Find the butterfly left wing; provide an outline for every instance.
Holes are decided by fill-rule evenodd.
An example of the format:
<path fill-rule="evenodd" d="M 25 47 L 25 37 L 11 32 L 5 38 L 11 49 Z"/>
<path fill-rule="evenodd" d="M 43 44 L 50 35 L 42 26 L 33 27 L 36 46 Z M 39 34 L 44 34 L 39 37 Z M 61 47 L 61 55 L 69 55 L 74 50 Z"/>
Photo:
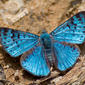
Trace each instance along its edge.
<path fill-rule="evenodd" d="M 42 46 L 38 44 L 38 45 L 33 48 L 29 51 L 25 53 L 21 56 L 21 66 L 26 70 L 32 74 L 36 76 L 45 76 L 49 75 L 50 71 L 49 64 L 47 62 L 46 57 L 46 53 L 45 55 L 44 50 Z"/>
<path fill-rule="evenodd" d="M 73 66 L 76 62 L 76 61 L 78 58 L 80 54 L 80 50 L 79 49 L 76 45 L 63 43 L 58 42 L 54 42 L 53 46 L 54 48 L 54 56 L 56 61 L 55 62 L 55 67 L 57 67 L 60 71 L 64 71 Z"/>
<path fill-rule="evenodd" d="M 39 36 L 37 36 L 37 35 L 26 32 L 15 30 L 7 28 L 0 28 L 0 42 L 2 45 L 4 49 L 7 53 L 13 57 L 16 57 L 22 54 L 30 49 L 36 45 L 39 41 L 38 40 Z"/>
<path fill-rule="evenodd" d="M 85 38 L 85 12 L 81 12 L 75 15 L 65 22 L 58 27 L 50 33 L 53 37 L 55 41 L 56 40 L 60 42 L 64 42 L 76 44 L 82 44 L 84 42 Z"/>

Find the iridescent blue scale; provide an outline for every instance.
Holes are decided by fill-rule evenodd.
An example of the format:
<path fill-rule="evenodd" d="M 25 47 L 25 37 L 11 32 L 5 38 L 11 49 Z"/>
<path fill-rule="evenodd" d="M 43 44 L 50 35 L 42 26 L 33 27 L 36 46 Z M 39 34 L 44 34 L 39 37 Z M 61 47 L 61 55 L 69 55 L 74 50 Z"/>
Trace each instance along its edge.
<path fill-rule="evenodd" d="M 2 46 L 7 53 L 11 56 L 16 58 L 17 57 L 21 55 L 22 55 L 20 60 L 21 64 L 22 67 L 27 71 L 34 75 L 39 76 L 46 76 L 50 74 L 50 67 L 54 66 L 61 71 L 64 71 L 73 66 L 78 58 L 80 54 L 79 47 L 73 44 L 82 44 L 85 40 L 85 12 L 80 12 L 72 17 L 68 20 L 59 26 L 49 34 L 45 31 L 40 35 L 40 37 L 37 35 L 27 32 L 20 31 L 7 28 L 1 27 L 0 30 L 0 41 L 2 45 Z"/>

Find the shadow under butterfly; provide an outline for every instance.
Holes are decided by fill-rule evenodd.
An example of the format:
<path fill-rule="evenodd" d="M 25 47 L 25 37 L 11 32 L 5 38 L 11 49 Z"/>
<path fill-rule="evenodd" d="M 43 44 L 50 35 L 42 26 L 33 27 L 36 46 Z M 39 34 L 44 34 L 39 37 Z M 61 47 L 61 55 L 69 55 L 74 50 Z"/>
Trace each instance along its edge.
<path fill-rule="evenodd" d="M 0 42 L 5 51 L 11 56 L 15 58 L 21 55 L 22 55 L 20 59 L 21 66 L 27 71 L 36 76 L 45 76 L 49 75 L 51 66 L 54 66 L 61 71 L 64 71 L 73 66 L 78 58 L 80 54 L 80 51 L 77 45 L 74 44 L 82 44 L 84 42 L 85 38 L 85 12 L 80 12 L 72 17 L 68 20 L 59 26 L 49 34 L 45 31 L 44 30 L 40 36 L 27 32 L 20 31 L 7 28 L 1 27 L 0 30 Z"/>

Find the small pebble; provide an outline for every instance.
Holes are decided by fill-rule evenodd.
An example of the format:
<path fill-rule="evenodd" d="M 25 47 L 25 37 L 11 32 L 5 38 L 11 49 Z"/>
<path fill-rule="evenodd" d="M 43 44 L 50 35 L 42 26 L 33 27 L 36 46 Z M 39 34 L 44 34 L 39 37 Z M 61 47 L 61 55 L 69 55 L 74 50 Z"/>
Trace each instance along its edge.
<path fill-rule="evenodd" d="M 62 76 L 58 77 L 52 80 L 51 83 L 54 83 L 52 82 L 56 83 L 61 80 L 59 79 L 62 79 Z"/>
<path fill-rule="evenodd" d="M 80 82 L 77 81 L 71 84 L 72 85 L 80 85 Z"/>
<path fill-rule="evenodd" d="M 19 70 L 16 70 L 15 74 L 14 75 L 14 76 L 18 76 L 19 74 Z"/>
<path fill-rule="evenodd" d="M 84 4 L 85 0 L 82 0 L 82 4 L 83 2 Z"/>
<path fill-rule="evenodd" d="M 5 68 L 3 69 L 7 69 L 11 66 L 7 65 L 3 67 Z"/>

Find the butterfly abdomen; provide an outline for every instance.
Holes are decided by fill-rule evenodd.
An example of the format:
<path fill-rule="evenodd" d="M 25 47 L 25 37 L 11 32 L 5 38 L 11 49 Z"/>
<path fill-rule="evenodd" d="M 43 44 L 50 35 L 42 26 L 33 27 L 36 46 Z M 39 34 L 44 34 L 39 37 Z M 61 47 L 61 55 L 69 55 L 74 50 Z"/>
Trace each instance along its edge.
<path fill-rule="evenodd" d="M 51 66 L 52 66 L 54 61 L 53 62 L 52 51 L 51 49 L 45 49 L 45 52 L 48 60 Z"/>

